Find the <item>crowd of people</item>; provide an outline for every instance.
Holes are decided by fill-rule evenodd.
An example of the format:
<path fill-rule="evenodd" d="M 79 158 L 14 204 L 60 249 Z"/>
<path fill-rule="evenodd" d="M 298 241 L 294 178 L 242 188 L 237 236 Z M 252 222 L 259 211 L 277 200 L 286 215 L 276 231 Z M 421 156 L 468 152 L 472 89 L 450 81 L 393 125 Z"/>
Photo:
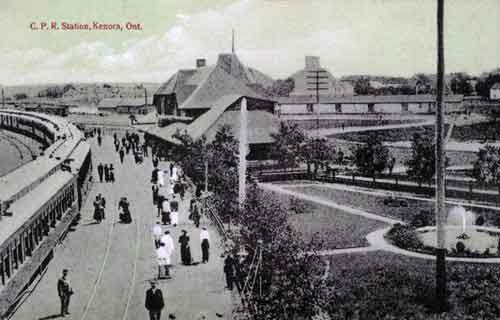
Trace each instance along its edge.
<path fill-rule="evenodd" d="M 162 168 L 160 164 L 160 159 L 166 159 L 164 150 L 157 147 L 151 147 L 151 159 L 154 168 L 151 174 L 152 203 L 157 210 L 156 214 L 157 220 L 152 229 L 154 245 L 157 260 L 158 272 L 156 279 L 171 279 L 173 261 L 172 256 L 176 251 L 176 246 L 179 246 L 180 265 L 189 266 L 208 263 L 210 259 L 210 251 L 211 243 L 210 234 L 206 226 L 201 225 L 202 208 L 200 200 L 202 193 L 200 186 L 196 187 L 191 196 L 186 196 L 189 185 L 180 164 L 172 162 Z M 120 163 L 124 163 L 126 155 L 132 155 L 136 164 L 141 164 L 149 154 L 147 141 L 136 133 L 131 133 L 127 131 L 120 139 L 115 132 L 113 136 L 114 151 L 119 155 Z M 237 253 L 229 253 L 225 256 L 223 271 L 226 277 L 226 288 L 231 290 L 235 287 L 241 292 L 244 283 Z M 150 289 L 146 293 L 146 307 L 149 311 L 150 319 L 160 319 L 164 303 L 162 293 L 153 279 Z M 61 302 L 61 315 L 65 316 L 68 312 L 69 298 L 73 293 L 65 270 L 58 283 L 58 289 Z M 94 210 L 93 219 L 99 223 L 106 218 L 106 199 L 100 192 L 93 202 Z M 100 162 L 96 167 L 100 182 L 115 182 L 114 167 L 110 164 Z M 132 223 L 132 216 L 130 210 L 130 203 L 127 197 L 121 197 L 118 204 L 119 219 L 121 223 Z M 196 236 L 184 229 L 180 230 L 180 235 L 176 242 L 172 236 L 172 231 L 180 226 L 180 220 L 189 222 L 198 230 Z M 191 249 L 191 240 L 193 236 L 199 237 L 201 256 L 196 259 L 193 255 Z M 93 131 L 97 134 L 97 146 L 102 147 L 102 130 L 98 128 Z"/>
<path fill-rule="evenodd" d="M 179 217 L 180 215 L 193 223 L 197 229 L 200 227 L 200 218 L 201 218 L 198 198 L 202 194 L 199 189 L 190 201 L 188 212 L 180 212 L 181 208 L 187 207 L 179 205 L 188 199 L 185 198 L 187 185 L 182 168 L 177 164 L 171 162 L 167 170 L 159 168 L 159 162 L 157 158 L 153 158 L 153 163 L 154 167 L 151 176 L 152 200 L 157 209 L 157 216 L 158 220 L 153 227 L 153 236 L 158 263 L 158 278 L 171 278 L 171 273 L 169 269 L 172 260 L 171 257 L 175 250 L 174 240 L 172 239 L 169 228 L 176 228 L 179 224 Z M 190 241 L 190 237 L 187 230 L 183 229 L 178 239 L 178 243 L 180 247 L 180 261 L 186 266 L 195 264 L 191 252 Z M 209 260 L 210 238 L 207 227 L 202 227 L 200 231 L 200 240 L 202 253 L 201 262 L 206 264 Z"/>

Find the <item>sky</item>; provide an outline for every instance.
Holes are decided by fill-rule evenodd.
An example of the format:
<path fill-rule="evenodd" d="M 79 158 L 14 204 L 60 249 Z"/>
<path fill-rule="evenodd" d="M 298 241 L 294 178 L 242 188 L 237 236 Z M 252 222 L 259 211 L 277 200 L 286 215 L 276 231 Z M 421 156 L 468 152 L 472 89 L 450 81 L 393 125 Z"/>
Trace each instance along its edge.
<path fill-rule="evenodd" d="M 304 55 L 316 55 L 321 57 L 321 64 L 335 76 L 358 74 L 409 76 L 419 72 L 434 73 L 436 69 L 436 0 L 105 0 L 0 0 L 0 27 L 2 34 L 0 45 L 0 85 L 79 82 L 163 82 L 178 69 L 193 68 L 196 58 L 206 58 L 209 65 L 215 63 L 218 54 L 231 51 L 231 29 L 236 32 L 236 52 L 243 62 L 275 78 L 284 78 L 304 67 Z M 500 0 L 445 0 L 445 54 L 446 72 L 465 72 L 476 74 L 500 67 Z M 142 24 L 142 30 L 104 31 L 31 30 L 30 25 L 50 21 L 73 23 L 125 24 L 129 22 Z"/>

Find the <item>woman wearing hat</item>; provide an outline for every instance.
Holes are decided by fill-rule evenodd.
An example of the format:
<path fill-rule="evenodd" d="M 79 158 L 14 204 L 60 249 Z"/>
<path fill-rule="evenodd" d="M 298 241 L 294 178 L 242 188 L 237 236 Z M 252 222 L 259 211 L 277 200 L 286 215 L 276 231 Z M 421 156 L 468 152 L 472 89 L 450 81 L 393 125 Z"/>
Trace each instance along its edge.
<path fill-rule="evenodd" d="M 189 237 L 186 230 L 182 230 L 182 234 L 179 238 L 179 242 L 181 246 L 181 259 L 183 264 L 186 265 L 190 265 L 192 260 L 191 255 L 189 241 Z"/>

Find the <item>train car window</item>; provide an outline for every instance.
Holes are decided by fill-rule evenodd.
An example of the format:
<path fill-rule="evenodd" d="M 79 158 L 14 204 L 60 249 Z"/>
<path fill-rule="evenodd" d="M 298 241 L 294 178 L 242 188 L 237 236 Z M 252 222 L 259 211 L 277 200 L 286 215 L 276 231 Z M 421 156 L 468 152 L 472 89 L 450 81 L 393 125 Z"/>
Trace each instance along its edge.
<path fill-rule="evenodd" d="M 7 278 L 10 278 L 11 274 L 10 256 L 9 250 L 6 250 L 6 255 L 4 257 L 4 265 L 5 271 Z"/>
<path fill-rule="evenodd" d="M 17 270 L 19 265 L 18 260 L 18 256 L 16 247 L 16 243 L 14 242 L 13 246 L 11 247 L 13 264 L 13 269 L 16 270 Z"/>
<path fill-rule="evenodd" d="M 0 277 L 1 285 L 4 286 L 5 284 L 6 279 L 5 276 L 4 268 L 3 257 L 0 262 Z"/>
<path fill-rule="evenodd" d="M 23 250 L 22 245 L 22 237 L 21 237 L 19 242 L 17 246 L 18 255 L 20 263 L 21 264 L 25 263 L 24 262 Z"/>

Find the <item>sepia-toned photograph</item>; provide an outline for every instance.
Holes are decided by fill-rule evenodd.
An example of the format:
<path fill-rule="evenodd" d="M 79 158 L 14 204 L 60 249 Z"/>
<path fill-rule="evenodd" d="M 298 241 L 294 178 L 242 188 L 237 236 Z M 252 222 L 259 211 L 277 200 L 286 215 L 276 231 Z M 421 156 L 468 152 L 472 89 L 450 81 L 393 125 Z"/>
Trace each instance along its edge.
<path fill-rule="evenodd" d="M 11 320 L 335 320 L 500 320 L 500 0 L 161 0 L 0 0 L 0 320 Z"/>

